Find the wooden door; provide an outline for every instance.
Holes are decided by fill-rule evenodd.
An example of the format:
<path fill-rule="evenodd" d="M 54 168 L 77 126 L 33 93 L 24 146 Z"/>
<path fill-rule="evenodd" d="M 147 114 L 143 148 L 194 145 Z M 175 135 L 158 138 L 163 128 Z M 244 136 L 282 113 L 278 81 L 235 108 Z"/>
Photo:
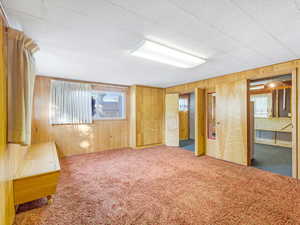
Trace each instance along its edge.
<path fill-rule="evenodd" d="M 248 161 L 248 165 L 250 166 L 252 162 L 252 159 L 254 159 L 254 138 L 256 134 L 255 135 L 254 116 L 254 102 L 250 101 L 249 108 L 249 148 Z"/>
<path fill-rule="evenodd" d="M 189 139 L 189 104 L 189 94 L 184 94 L 186 95 L 182 95 L 178 98 L 181 99 L 178 101 L 184 101 L 187 105 L 187 109 L 185 109 L 179 110 L 179 139 L 181 140 L 185 140 Z M 180 106 L 179 107 L 180 109 Z"/>
<path fill-rule="evenodd" d="M 139 147 L 154 145 L 163 144 L 163 135 L 164 113 L 164 90 L 160 88 L 155 88 L 143 86 L 137 86 L 135 91 L 136 97 L 136 146 Z"/>
<path fill-rule="evenodd" d="M 223 83 L 216 85 L 216 117 L 217 125 L 216 129 L 217 141 L 217 157 L 224 160 L 240 164 L 247 165 L 247 106 L 247 79 Z"/>
<path fill-rule="evenodd" d="M 178 111 L 179 105 L 179 95 L 177 94 L 168 94 L 166 95 L 165 104 L 165 118 L 166 122 L 165 127 L 165 136 L 166 140 L 165 142 L 167 146 L 179 146 L 179 109 Z"/>
<path fill-rule="evenodd" d="M 179 122 L 180 132 L 179 137 L 180 135 L 180 140 L 185 140 L 189 139 L 189 111 L 179 111 Z"/>
<path fill-rule="evenodd" d="M 205 91 L 204 89 L 196 88 L 195 91 L 195 154 L 196 156 L 200 156 L 205 154 L 205 145 L 206 141 L 205 128 L 205 122 L 206 124 L 205 117 L 206 108 L 205 97 Z"/>

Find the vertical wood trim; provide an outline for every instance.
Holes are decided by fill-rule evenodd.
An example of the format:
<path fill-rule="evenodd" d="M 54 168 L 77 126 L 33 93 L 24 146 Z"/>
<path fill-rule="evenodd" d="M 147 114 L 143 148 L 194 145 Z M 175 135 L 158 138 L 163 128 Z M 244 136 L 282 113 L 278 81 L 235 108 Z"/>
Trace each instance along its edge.
<path fill-rule="evenodd" d="M 247 166 L 250 166 L 251 164 L 253 148 L 253 141 L 254 125 L 253 110 L 254 104 L 250 102 L 250 92 L 249 88 L 250 84 L 250 80 L 247 80 L 247 141 Z"/>
<path fill-rule="evenodd" d="M 136 126 L 137 122 L 136 117 L 136 86 L 131 86 L 130 89 L 130 147 L 132 148 L 136 148 Z"/>
<path fill-rule="evenodd" d="M 299 83 L 299 78 L 297 73 L 297 69 L 294 69 L 292 73 L 292 122 L 293 126 L 292 131 L 292 175 L 294 178 L 298 178 L 299 171 L 298 164 L 298 163 L 300 159 L 298 154 L 299 144 L 298 137 L 299 139 L 299 130 L 300 126 L 299 121 L 299 111 L 298 107 L 299 107 L 298 101 L 299 97 L 299 87 L 300 87 Z"/>
<path fill-rule="evenodd" d="M 254 150 L 254 138 L 256 134 L 254 128 L 254 102 L 249 102 L 250 104 L 248 105 L 249 113 L 250 118 L 248 118 L 248 123 L 249 121 L 248 128 L 249 133 L 248 138 L 249 138 L 248 145 L 249 145 L 248 148 L 248 166 L 251 166 L 252 158 L 253 160 Z"/>
<path fill-rule="evenodd" d="M 275 106 L 275 117 L 279 117 L 279 93 L 277 88 L 275 91 L 276 95 Z"/>
<path fill-rule="evenodd" d="M 205 105 L 206 107 L 205 98 L 205 91 L 204 89 L 196 88 L 195 91 L 195 154 L 196 156 L 200 156 L 205 154 L 206 132 L 206 123 L 205 114 L 206 110 Z"/>
<path fill-rule="evenodd" d="M 166 137 L 165 139 L 166 135 L 165 119 L 166 115 L 165 113 L 166 111 L 166 103 L 165 105 L 166 97 L 166 91 L 167 90 L 163 89 L 163 112 L 162 119 L 163 117 L 162 122 L 162 144 L 166 144 Z"/>
<path fill-rule="evenodd" d="M 186 111 L 179 111 L 179 139 L 182 140 L 188 140 L 189 138 L 189 117 L 190 99 L 190 94 L 185 94 L 180 96 L 179 95 L 179 99 L 187 99 L 188 103 L 188 110 Z"/>

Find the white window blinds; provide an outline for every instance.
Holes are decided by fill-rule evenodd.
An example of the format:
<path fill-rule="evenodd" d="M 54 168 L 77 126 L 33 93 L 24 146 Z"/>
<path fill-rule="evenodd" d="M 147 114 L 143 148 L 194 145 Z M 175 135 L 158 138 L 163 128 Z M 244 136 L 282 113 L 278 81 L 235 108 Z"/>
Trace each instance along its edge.
<path fill-rule="evenodd" d="M 81 124 L 92 123 L 92 90 L 91 85 L 82 83 L 70 82 L 55 80 L 51 80 L 51 90 L 50 119 L 50 124 Z"/>

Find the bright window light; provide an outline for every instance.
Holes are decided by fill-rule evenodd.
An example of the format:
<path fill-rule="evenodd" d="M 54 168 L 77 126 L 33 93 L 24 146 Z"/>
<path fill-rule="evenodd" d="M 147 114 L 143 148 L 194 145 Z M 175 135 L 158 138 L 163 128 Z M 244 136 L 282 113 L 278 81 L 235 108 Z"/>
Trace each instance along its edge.
<path fill-rule="evenodd" d="M 166 64 L 182 68 L 192 68 L 197 66 L 206 62 L 205 60 L 201 58 L 170 47 L 165 46 L 161 44 L 147 40 L 145 40 L 141 47 L 138 48 L 138 49 L 131 53 L 131 55 L 136 56 Z"/>

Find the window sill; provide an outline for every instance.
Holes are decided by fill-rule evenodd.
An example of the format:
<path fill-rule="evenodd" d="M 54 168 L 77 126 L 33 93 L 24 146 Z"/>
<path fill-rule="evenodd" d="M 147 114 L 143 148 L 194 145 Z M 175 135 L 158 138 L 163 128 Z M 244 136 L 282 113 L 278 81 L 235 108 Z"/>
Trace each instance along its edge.
<path fill-rule="evenodd" d="M 116 121 L 123 120 L 127 120 L 127 118 L 103 118 L 99 119 L 93 119 L 93 122 L 100 121 Z"/>

